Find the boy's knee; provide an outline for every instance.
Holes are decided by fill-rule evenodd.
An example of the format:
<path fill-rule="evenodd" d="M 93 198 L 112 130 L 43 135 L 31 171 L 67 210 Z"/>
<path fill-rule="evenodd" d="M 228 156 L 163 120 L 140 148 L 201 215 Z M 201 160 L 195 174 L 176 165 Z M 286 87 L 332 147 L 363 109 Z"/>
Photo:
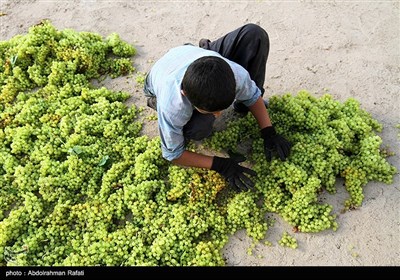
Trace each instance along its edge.
<path fill-rule="evenodd" d="M 243 30 L 246 34 L 252 38 L 256 39 L 257 38 L 261 40 L 261 41 L 265 41 L 267 43 L 269 42 L 269 38 L 267 32 L 261 27 L 260 26 L 253 23 L 250 23 L 243 26 Z"/>

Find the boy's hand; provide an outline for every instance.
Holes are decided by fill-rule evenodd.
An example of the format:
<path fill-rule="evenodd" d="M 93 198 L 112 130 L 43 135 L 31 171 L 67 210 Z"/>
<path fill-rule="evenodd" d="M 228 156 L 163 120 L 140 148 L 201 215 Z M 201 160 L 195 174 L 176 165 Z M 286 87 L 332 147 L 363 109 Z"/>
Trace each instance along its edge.
<path fill-rule="evenodd" d="M 212 165 L 210 170 L 214 170 L 224 176 L 230 185 L 236 188 L 240 191 L 246 191 L 249 189 L 253 189 L 254 184 L 244 173 L 255 176 L 256 172 L 248 168 L 239 165 L 238 163 L 242 162 L 246 159 L 244 157 L 240 159 L 225 158 L 217 157 L 219 156 L 214 156 Z"/>
<path fill-rule="evenodd" d="M 262 129 L 261 130 L 261 136 L 264 140 L 264 151 L 267 161 L 271 161 L 272 157 L 272 150 L 276 150 L 281 160 L 283 161 L 289 156 L 291 147 L 291 143 L 283 137 L 281 135 L 277 134 L 274 128 L 275 127 L 270 126 Z"/>

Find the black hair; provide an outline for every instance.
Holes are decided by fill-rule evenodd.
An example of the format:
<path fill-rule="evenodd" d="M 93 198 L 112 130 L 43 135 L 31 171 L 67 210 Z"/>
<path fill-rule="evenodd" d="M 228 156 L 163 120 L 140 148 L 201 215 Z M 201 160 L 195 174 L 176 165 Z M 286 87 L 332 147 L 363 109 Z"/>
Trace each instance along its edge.
<path fill-rule="evenodd" d="M 222 58 L 214 56 L 207 56 L 197 59 L 191 63 L 186 71 L 182 81 L 181 87 L 190 102 L 197 108 L 210 112 L 220 111 L 229 107 L 233 102 L 235 98 L 235 90 L 236 86 L 234 74 L 228 63 Z"/>

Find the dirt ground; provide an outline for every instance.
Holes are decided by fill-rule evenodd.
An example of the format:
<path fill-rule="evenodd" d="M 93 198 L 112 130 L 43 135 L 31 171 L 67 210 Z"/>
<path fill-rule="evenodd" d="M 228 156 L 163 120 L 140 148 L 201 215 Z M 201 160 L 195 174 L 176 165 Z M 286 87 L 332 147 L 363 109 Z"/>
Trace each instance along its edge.
<path fill-rule="evenodd" d="M 0 0 L 0 40 L 7 40 L 17 34 L 27 33 L 28 27 L 47 17 L 58 29 L 71 28 L 76 30 L 95 32 L 105 36 L 113 32 L 119 33 L 123 39 L 136 46 L 135 66 L 138 72 L 145 73 L 170 48 L 186 43 L 197 44 L 200 38 L 215 39 L 246 23 L 254 23 L 263 27 L 269 34 L 271 46 L 267 67 L 265 87 L 265 97 L 305 89 L 319 96 L 328 91 L 336 99 L 343 101 L 350 97 L 356 98 L 367 111 L 385 126 L 381 135 L 384 145 L 397 154 L 388 160 L 400 170 L 399 153 L 399 129 L 395 126 L 400 123 L 399 108 L 400 80 L 400 1 L 394 1 L 232 1 L 83 1 Z M 272 247 L 257 245 L 252 257 L 246 254 L 251 241 L 242 231 L 232 236 L 224 251 L 229 266 L 400 266 L 400 190 L 399 177 L 397 173 L 393 184 L 369 183 L 365 188 L 365 198 L 361 209 L 341 214 L 342 202 L 348 197 L 339 179 L 338 184 L 338 193 L 334 195 L 327 194 L 322 198 L 333 205 L 338 217 L 339 229 L 335 232 L 330 230 L 315 234 L 305 233 L 293 233 L 299 244 L 296 250 L 280 247 L 277 242 L 284 231 L 291 232 L 291 227 L 278 217 L 275 225 L 268 230 L 267 239 L 273 243 Z M 145 100 L 140 89 L 136 88 L 135 74 L 130 78 L 126 77 L 105 81 L 107 87 L 133 93 L 130 101 L 140 106 L 145 106 Z M 145 126 L 145 134 L 157 135 L 158 128 L 154 121 Z M 150 109 L 145 109 L 145 113 L 154 114 Z"/>

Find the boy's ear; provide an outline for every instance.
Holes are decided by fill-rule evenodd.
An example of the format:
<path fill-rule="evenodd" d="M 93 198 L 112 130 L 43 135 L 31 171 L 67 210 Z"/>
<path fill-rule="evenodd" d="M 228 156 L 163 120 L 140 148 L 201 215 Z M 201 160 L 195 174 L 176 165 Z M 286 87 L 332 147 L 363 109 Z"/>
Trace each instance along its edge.
<path fill-rule="evenodd" d="M 181 89 L 181 94 L 184 96 L 186 96 L 185 92 L 182 90 Z"/>

